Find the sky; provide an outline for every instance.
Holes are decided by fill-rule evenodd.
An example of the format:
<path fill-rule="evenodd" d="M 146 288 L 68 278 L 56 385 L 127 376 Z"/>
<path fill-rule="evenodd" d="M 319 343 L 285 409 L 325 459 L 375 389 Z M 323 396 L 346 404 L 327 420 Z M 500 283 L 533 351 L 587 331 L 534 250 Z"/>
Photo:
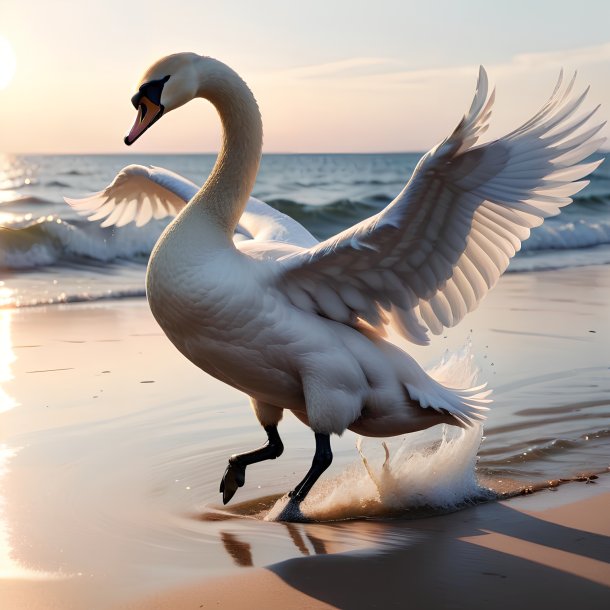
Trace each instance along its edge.
<path fill-rule="evenodd" d="M 378 152 L 427 150 L 452 130 L 471 103 L 479 65 L 484 64 L 498 91 L 489 137 L 498 137 L 518 126 L 536 111 L 551 93 L 560 68 L 578 69 L 580 88 L 591 85 L 590 104 L 602 103 L 601 118 L 610 118 L 610 3 L 606 0 L 584 2 L 535 0 L 498 3 L 487 0 L 418 2 L 407 0 L 310 0 L 306 3 L 275 1 L 148 0 L 144 2 L 68 0 L 2 0 L 0 4 L 0 33 L 13 47 L 17 67 L 13 79 L 0 92 L 0 152 L 21 153 L 213 152 L 219 149 L 221 126 L 211 105 L 199 100 L 163 117 L 129 150 L 122 141 L 135 116 L 130 101 L 141 73 L 158 58 L 171 52 L 192 51 L 218 58 L 238 71 L 257 96 L 264 120 L 264 152 Z"/>

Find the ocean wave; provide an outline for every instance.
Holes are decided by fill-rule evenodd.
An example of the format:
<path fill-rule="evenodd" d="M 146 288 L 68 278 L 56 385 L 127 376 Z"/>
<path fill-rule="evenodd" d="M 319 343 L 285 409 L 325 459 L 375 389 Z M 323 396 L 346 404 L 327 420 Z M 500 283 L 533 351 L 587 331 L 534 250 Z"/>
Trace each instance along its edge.
<path fill-rule="evenodd" d="M 294 200 L 281 198 L 268 200 L 267 203 L 276 209 L 296 219 L 323 214 L 335 214 L 372 213 L 378 211 L 378 207 L 368 200 L 389 200 L 389 196 L 382 194 L 372 196 L 364 201 L 353 200 L 348 198 L 336 200 L 324 205 L 304 204 Z"/>
<path fill-rule="evenodd" d="M 587 248 L 610 243 L 610 220 L 601 220 L 581 219 L 574 222 L 547 221 L 544 225 L 532 231 L 530 238 L 524 242 L 522 248 L 523 252 L 539 250 L 563 250 Z"/>
<path fill-rule="evenodd" d="M 546 460 L 555 456 L 564 454 L 570 451 L 577 450 L 596 443 L 605 444 L 610 437 L 610 430 L 604 428 L 581 433 L 570 438 L 542 438 L 531 441 L 526 446 L 518 442 L 516 451 L 510 445 L 502 451 L 493 453 L 488 450 L 481 450 L 479 454 L 486 469 L 512 464 L 514 468 L 524 464 Z M 579 420 L 578 411 L 570 416 L 566 417 L 564 421 Z"/>
<path fill-rule="evenodd" d="M 360 199 L 344 198 L 336 199 L 323 204 L 309 204 L 286 198 L 266 198 L 265 200 L 268 204 L 298 220 L 320 215 L 335 216 L 340 220 L 343 214 L 360 216 L 364 218 L 380 211 L 393 200 L 394 196 L 385 192 L 370 193 Z M 587 190 L 584 195 L 576 195 L 573 199 L 573 203 L 562 211 L 563 215 L 567 210 L 571 214 L 580 214 L 593 211 L 610 214 L 610 192 L 603 191 L 599 192 Z"/>
<path fill-rule="evenodd" d="M 610 197 L 600 197 L 594 195 L 578 199 L 568 208 L 571 213 L 550 219 L 543 225 L 533 230 L 529 239 L 523 243 L 523 251 L 581 249 L 610 243 Z M 319 239 L 324 239 L 382 210 L 392 199 L 388 196 L 379 192 L 362 200 L 340 199 L 325 205 L 307 205 L 288 199 L 278 199 L 269 201 L 270 205 L 300 222 Z"/>
<path fill-rule="evenodd" d="M 16 216 L 9 222 L 0 227 L 0 268 L 7 269 L 24 270 L 76 262 L 86 264 L 110 263 L 120 259 L 145 261 L 167 222 L 155 221 L 142 228 L 127 226 L 120 229 L 102 228 L 96 223 L 85 221 L 67 221 L 53 215 L 32 220 Z"/>
<path fill-rule="evenodd" d="M 279 199 L 267 200 L 268 204 L 302 224 L 319 239 L 325 239 L 346 228 L 376 213 L 386 205 L 391 199 L 385 195 L 380 194 L 367 198 L 363 201 L 357 201 L 350 199 L 340 199 L 324 205 L 305 204 L 289 199 Z"/>
<path fill-rule="evenodd" d="M 402 179 L 395 178 L 388 180 L 383 180 L 375 178 L 365 179 L 356 179 L 347 181 L 337 180 L 331 178 L 324 180 L 310 180 L 312 181 L 299 180 L 294 182 L 289 186 L 294 186 L 302 188 L 335 187 L 339 185 L 343 185 L 347 187 L 360 186 L 380 186 L 399 185 L 403 184 Z"/>
<path fill-rule="evenodd" d="M 603 265 L 610 264 L 610 244 L 601 244 L 590 247 L 585 247 L 575 250 L 561 250 L 557 249 L 551 250 L 541 250 L 529 252 L 525 252 L 515 257 L 511 262 L 506 272 L 524 272 L 554 270 L 573 267 L 578 267 L 594 265 Z"/>
<path fill-rule="evenodd" d="M 26 195 L 22 196 L 18 196 L 11 199 L 5 200 L 1 202 L 2 207 L 19 206 L 26 206 L 30 205 L 34 206 L 47 205 L 56 205 L 56 202 L 45 198 L 33 195 Z"/>
<path fill-rule="evenodd" d="M 0 309 L 40 307 L 51 305 L 61 305 L 83 303 L 91 303 L 103 301 L 111 301 L 146 297 L 146 290 L 143 288 L 135 288 L 131 289 L 108 289 L 97 291 L 85 291 L 73 294 L 59 293 L 53 296 L 31 296 L 25 297 L 17 295 L 13 298 L 5 299 L 0 302 Z"/>
<path fill-rule="evenodd" d="M 72 176 L 85 176 L 90 175 L 93 173 L 89 171 L 85 171 L 73 169 L 71 170 L 70 170 L 59 172 L 61 175 Z"/>
<path fill-rule="evenodd" d="M 582 206 L 589 208 L 592 206 L 598 206 L 603 209 L 603 206 L 607 206 L 610 205 L 610 194 L 603 192 L 601 193 L 592 193 L 582 196 L 575 196 L 574 201 L 567 210 L 575 210 Z"/>
<path fill-rule="evenodd" d="M 38 196 L 17 199 L 23 215 L 13 215 L 0 226 L 0 268 L 21 270 L 73 263 L 97 265 L 122 260 L 144 262 L 168 221 L 153 221 L 140 229 L 131 224 L 124 227 L 103 229 L 97 223 L 71 217 L 72 211 L 67 209 L 61 215 L 50 214 L 36 218 L 32 213 L 23 214 L 23 212 L 50 203 Z M 517 260 L 527 257 L 527 262 L 511 264 L 511 270 L 526 270 L 537 267 L 532 264 L 532 255 L 545 254 L 542 268 L 570 266 L 569 257 L 562 257 L 558 263 L 553 262 L 553 251 L 577 252 L 610 244 L 610 216 L 604 213 L 591 212 L 587 214 L 579 214 L 577 210 L 549 220 L 543 225 L 533 230 L 530 238 L 523 243 L 522 254 L 517 256 Z M 324 239 L 380 211 L 390 199 L 387 195 L 379 192 L 361 200 L 341 199 L 325 205 L 308 205 L 289 199 L 279 199 L 268 201 L 272 206 L 301 223 L 320 239 Z M 605 254 L 597 261 L 594 253 L 588 253 L 585 258 L 592 263 L 607 263 Z"/>

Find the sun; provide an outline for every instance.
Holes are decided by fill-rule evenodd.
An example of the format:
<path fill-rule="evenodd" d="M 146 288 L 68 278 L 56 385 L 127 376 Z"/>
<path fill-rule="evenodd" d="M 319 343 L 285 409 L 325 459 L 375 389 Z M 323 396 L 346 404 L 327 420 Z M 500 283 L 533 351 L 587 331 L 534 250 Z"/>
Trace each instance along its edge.
<path fill-rule="evenodd" d="M 11 81 L 14 75 L 16 66 L 16 59 L 11 44 L 4 36 L 0 35 L 0 90 L 1 90 L 7 87 Z"/>

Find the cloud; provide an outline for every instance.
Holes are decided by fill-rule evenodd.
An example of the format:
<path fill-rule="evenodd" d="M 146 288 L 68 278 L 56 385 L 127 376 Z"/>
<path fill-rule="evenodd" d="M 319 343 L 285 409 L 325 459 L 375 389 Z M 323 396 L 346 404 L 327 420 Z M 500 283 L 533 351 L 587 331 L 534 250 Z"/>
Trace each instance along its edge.
<path fill-rule="evenodd" d="M 513 57 L 511 64 L 517 66 L 561 65 L 568 64 L 582 65 L 587 64 L 605 63 L 610 61 L 610 42 L 595 46 L 566 50 L 550 52 L 530 53 L 519 54 Z"/>
<path fill-rule="evenodd" d="M 269 76 L 280 77 L 285 76 L 290 78 L 303 79 L 328 78 L 341 77 L 358 77 L 389 73 L 394 71 L 400 66 L 400 62 L 388 58 L 366 57 L 354 58 L 313 65 L 291 68 L 273 72 Z"/>
<path fill-rule="evenodd" d="M 468 64 L 411 70 L 404 61 L 381 57 L 357 57 L 334 62 L 289 68 L 258 75 L 250 80 L 259 97 L 266 120 L 266 142 L 271 149 L 292 150 L 289 142 L 298 142 L 298 149 L 306 151 L 381 150 L 426 150 L 446 136 L 469 107 L 475 89 L 478 65 Z M 561 67 L 568 73 L 573 69 L 579 69 L 576 91 L 591 85 L 587 109 L 602 102 L 603 109 L 598 113 L 602 121 L 610 106 L 610 82 L 607 77 L 610 66 L 610 43 L 600 45 L 550 52 L 518 54 L 504 61 L 485 64 L 492 84 L 498 84 L 498 93 L 488 138 L 501 137 L 529 119 L 546 100 L 552 91 Z M 601 135 L 610 136 L 610 128 L 606 127 Z"/>
<path fill-rule="evenodd" d="M 311 86 L 311 81 L 320 80 L 327 86 L 329 80 L 333 80 L 342 87 L 383 86 L 394 88 L 404 88 L 421 87 L 433 81 L 445 81 L 475 74 L 477 66 L 470 64 L 413 70 L 408 68 L 404 62 L 395 59 L 379 57 L 359 57 L 327 63 L 284 69 L 267 73 L 261 76 L 280 81 L 306 81 Z M 514 76 L 535 71 L 558 71 L 562 67 L 568 66 L 577 68 L 598 65 L 610 70 L 610 42 L 599 45 L 551 52 L 523 53 L 511 57 L 508 61 L 485 65 L 489 73 L 498 77 Z"/>

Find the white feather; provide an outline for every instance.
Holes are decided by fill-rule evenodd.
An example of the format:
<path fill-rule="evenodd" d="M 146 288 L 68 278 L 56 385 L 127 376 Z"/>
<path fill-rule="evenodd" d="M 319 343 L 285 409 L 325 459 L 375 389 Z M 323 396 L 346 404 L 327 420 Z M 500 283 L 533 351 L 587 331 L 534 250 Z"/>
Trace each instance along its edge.
<path fill-rule="evenodd" d="M 505 270 L 511 257 L 519 250 L 521 241 L 529 236 L 529 228 L 537 226 L 548 216 L 557 214 L 586 183 L 574 182 L 591 173 L 602 162 L 579 163 L 599 148 L 605 139 L 593 139 L 601 124 L 557 146 L 553 134 L 558 134 L 563 139 L 587 121 L 566 122 L 584 102 L 588 89 L 578 96 L 570 97 L 575 78 L 562 91 L 561 78 L 549 101 L 532 119 L 505 137 L 480 146 L 473 146 L 489 118 L 493 95 L 487 96 L 488 81 L 485 71 L 481 68 L 476 92 L 470 109 L 453 133 L 423 157 L 406 187 L 383 212 L 304 252 L 291 255 L 280 261 L 286 266 L 280 280 L 295 295 L 303 272 L 317 278 L 318 285 L 344 293 L 343 285 L 361 286 L 363 296 L 373 301 L 388 301 L 401 306 L 396 283 L 391 286 L 371 283 L 372 269 L 393 269 L 404 290 L 409 289 L 419 298 L 413 305 L 430 331 L 436 334 L 460 322 L 467 312 L 472 311 Z M 401 325 L 412 324 L 412 328 L 401 328 L 403 334 L 419 337 L 421 332 L 417 317 L 401 315 Z M 370 251 L 366 275 L 358 270 L 362 247 Z M 357 237 L 360 247 L 352 245 Z M 366 319 L 365 310 L 357 312 Z"/>

